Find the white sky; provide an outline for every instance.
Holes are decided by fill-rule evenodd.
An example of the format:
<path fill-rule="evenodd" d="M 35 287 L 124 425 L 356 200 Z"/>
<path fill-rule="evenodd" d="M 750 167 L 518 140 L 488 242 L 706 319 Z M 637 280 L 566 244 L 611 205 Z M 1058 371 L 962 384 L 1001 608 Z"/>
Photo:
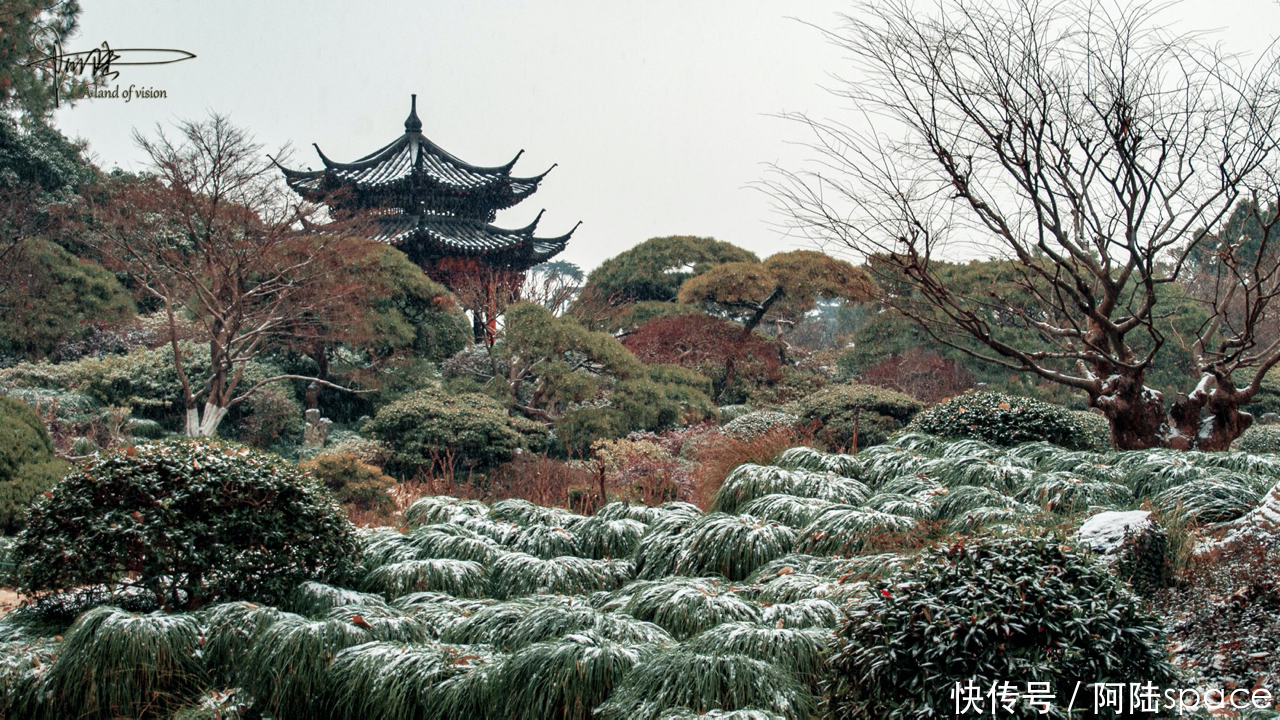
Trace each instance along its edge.
<path fill-rule="evenodd" d="M 841 103 L 821 89 L 828 73 L 844 71 L 840 52 L 795 18 L 831 28 L 852 3 L 835 0 L 650 0 L 639 2 L 497 0 L 374 2 L 270 0 L 195 3 L 172 0 L 84 0 L 80 34 L 63 47 L 68 52 L 91 49 L 106 40 L 115 48 L 156 47 L 188 50 L 198 58 L 168 66 L 120 68 L 119 84 L 165 89 L 165 99 L 94 99 L 57 111 L 57 123 L 67 134 L 85 139 L 100 165 L 142 169 L 130 131 L 214 112 L 228 113 L 270 148 L 292 141 L 295 167 L 321 166 L 310 144 L 316 142 L 333 160 L 351 161 L 390 142 L 402 133 L 411 93 L 417 93 L 425 135 L 464 160 L 479 165 L 502 165 L 523 148 L 515 174 L 533 175 L 558 162 L 537 193 L 517 207 L 500 213 L 496 225 L 519 228 L 546 207 L 539 234 L 555 236 L 584 221 L 561 258 L 588 268 L 650 237 L 678 234 L 713 236 L 765 255 L 803 245 L 779 234 L 766 196 L 748 185 L 765 177 L 765 162 L 797 167 L 812 153 L 794 143 L 805 138 L 799 127 L 771 115 L 799 110 L 820 117 L 841 117 Z M 1261 50 L 1280 29 L 1280 2 L 1272 0 L 1185 0 L 1165 15 L 1184 28 L 1220 28 L 1219 38 L 1235 50 Z"/>

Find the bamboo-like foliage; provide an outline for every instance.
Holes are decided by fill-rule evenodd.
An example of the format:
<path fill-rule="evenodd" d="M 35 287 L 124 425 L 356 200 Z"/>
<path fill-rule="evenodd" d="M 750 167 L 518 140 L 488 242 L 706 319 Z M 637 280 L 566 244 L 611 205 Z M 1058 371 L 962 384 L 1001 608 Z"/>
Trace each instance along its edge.
<path fill-rule="evenodd" d="M 563 605 L 574 602 L 572 598 L 560 596 L 528 596 L 506 601 L 482 608 L 464 617 L 442 632 L 441 640 L 446 643 L 485 645 L 501 649 L 507 647 L 512 634 L 520 622 L 532 611 L 550 605 Z"/>
<path fill-rule="evenodd" d="M 314 618 L 324 616 L 335 608 L 348 605 L 386 606 L 385 600 L 380 596 L 351 590 L 313 581 L 306 581 L 297 586 L 286 599 L 284 610 Z"/>
<path fill-rule="evenodd" d="M 686 542 L 684 535 L 685 531 L 702 517 L 701 512 L 695 513 L 684 511 L 669 514 L 651 525 L 648 533 L 641 538 L 634 552 L 634 558 L 637 577 L 643 579 L 656 579 L 675 574 L 678 561 Z"/>
<path fill-rule="evenodd" d="M 415 720 L 422 717 L 431 703 L 430 697 L 440 683 L 459 672 L 454 666 L 450 655 L 439 646 L 425 645 L 406 645 L 387 642 L 369 642 L 344 649 L 336 654 L 328 672 L 327 702 L 326 713 L 336 718 L 367 718 L 381 720 Z"/>
<path fill-rule="evenodd" d="M 409 526 L 413 527 L 451 522 L 459 516 L 482 517 L 489 511 L 483 502 L 475 500 L 466 500 L 449 496 L 425 496 L 416 500 L 403 511 L 404 522 Z"/>
<path fill-rule="evenodd" d="M 713 709 L 705 713 L 699 713 L 687 708 L 677 708 L 665 711 L 658 716 L 658 720 L 785 720 L 784 716 L 768 711 L 752 708 L 747 708 L 736 710 L 729 710 Z"/>
<path fill-rule="evenodd" d="M 759 616 L 757 607 L 726 586 L 712 580 L 703 578 L 673 578 L 668 580 L 654 582 L 637 590 L 624 607 L 624 611 L 633 617 L 656 624 L 680 641 L 723 622 L 736 621 L 758 621 Z"/>
<path fill-rule="evenodd" d="M 1038 473 L 1020 488 L 1015 497 L 1022 502 L 1034 504 L 1054 512 L 1065 513 L 1081 511 L 1091 507 L 1120 508 L 1131 506 L 1135 503 L 1134 495 L 1128 487 L 1119 483 L 1089 479 L 1085 476 L 1064 472 Z"/>
<path fill-rule="evenodd" d="M 1183 520 L 1205 523 L 1229 521 L 1244 516 L 1258 504 L 1270 488 L 1266 478 L 1235 473 L 1229 473 L 1210 479 L 1196 479 L 1168 489 L 1155 496 L 1152 500 L 1153 505 L 1165 513 L 1176 516 Z"/>
<path fill-rule="evenodd" d="M 650 528 L 638 519 L 626 518 L 609 519 L 597 513 L 576 525 L 575 530 L 580 552 L 585 556 L 597 559 L 622 558 L 631 556 L 641 539 Z"/>
<path fill-rule="evenodd" d="M 728 710 L 754 708 L 770 711 L 790 720 L 801 720 L 810 716 L 816 701 L 800 681 L 784 670 L 743 655 L 708 656 L 677 649 L 662 652 L 636 667 L 624 678 L 610 698 L 600 709 L 601 720 L 656 720 L 667 710 L 687 708 L 699 713 L 718 708 Z"/>
<path fill-rule="evenodd" d="M 612 501 L 599 508 L 591 517 L 606 520 L 618 520 L 629 519 L 639 521 L 647 525 L 656 521 L 666 514 L 670 508 L 666 506 L 658 507 L 619 501 Z M 679 503 L 675 505 L 688 505 L 696 510 L 696 506 L 685 503 Z"/>
<path fill-rule="evenodd" d="M 321 715 L 315 704 L 328 687 L 328 668 L 333 657 L 342 650 L 373 640 L 368 630 L 350 621 L 333 619 L 313 620 L 290 614 L 282 617 L 264 629 L 250 648 L 239 675 L 245 687 L 255 699 L 255 709 L 260 709 L 276 717 L 289 718 L 309 718 Z"/>
<path fill-rule="evenodd" d="M 38 720 L 57 717 L 46 701 L 46 675 L 61 648 L 61 643 L 50 638 L 30 641 L 14 641 L 0 642 L 0 717 Z"/>
<path fill-rule="evenodd" d="M 430 641 L 437 637 L 436 631 L 418 618 L 401 610 L 383 604 L 372 606 L 350 605 L 333 608 L 325 619 L 347 622 L 367 630 L 370 640 L 404 643 L 421 643 Z"/>
<path fill-rule="evenodd" d="M 933 458 L 920 452 L 884 445 L 870 447 L 858 455 L 864 469 L 858 478 L 869 486 L 878 489 L 878 485 L 894 478 L 921 473 Z"/>
<path fill-rule="evenodd" d="M 912 518 L 869 510 L 864 510 L 846 505 L 836 505 L 825 510 L 807 527 L 799 535 L 796 546 L 799 552 L 813 554 L 840 555 L 850 554 L 860 549 L 870 537 L 886 533 L 904 533 L 912 530 L 916 523 Z"/>
<path fill-rule="evenodd" d="M 558 526 L 538 524 L 529 524 L 521 527 L 506 543 L 510 549 L 545 559 L 566 556 L 580 556 L 579 543 L 575 533 Z"/>
<path fill-rule="evenodd" d="M 520 527 L 513 523 L 495 521 L 485 517 L 478 517 L 462 516 L 454 520 L 453 524 L 487 537 L 501 544 L 506 544 L 518 531 Z"/>
<path fill-rule="evenodd" d="M 933 453 L 939 457 L 946 458 L 991 459 L 999 457 L 1005 452 L 1004 448 L 997 447 L 978 439 L 961 439 L 940 444 L 934 448 Z"/>
<path fill-rule="evenodd" d="M 610 590 L 621 586 L 634 577 L 634 565 L 628 560 L 593 560 L 569 556 L 544 559 L 523 553 L 512 552 L 499 558 L 491 568 L 491 578 L 494 597 L 509 598 L 541 594 L 585 594 L 600 590 Z"/>
<path fill-rule="evenodd" d="M 857 479 L 862 469 L 859 459 L 853 455 L 825 453 L 810 447 L 802 446 L 787 449 L 778 455 L 774 462 L 777 466 L 788 469 L 800 469 L 819 472 L 827 472 L 849 478 Z"/>
<path fill-rule="evenodd" d="M 521 526 L 534 525 L 549 525 L 570 528 L 584 517 L 559 508 L 542 507 L 523 499 L 511 498 L 494 503 L 490 508 L 487 514 L 488 519 L 496 521 L 513 523 Z"/>
<path fill-rule="evenodd" d="M 626 674 L 653 654 L 655 649 L 653 645 L 619 643 L 591 631 L 566 635 L 559 639 L 533 644 L 513 654 L 505 663 L 500 681 L 501 696 L 505 698 L 503 717 L 519 720 L 587 720 L 597 706 L 608 697 L 616 685 Z"/>
<path fill-rule="evenodd" d="M 422 717 L 426 720 L 452 720 L 462 718 L 490 718 L 501 717 L 500 709 L 504 689 L 502 681 L 508 655 L 495 654 L 483 646 L 461 647 L 465 652 L 454 659 L 453 666 L 460 671 L 438 685 L 427 699 L 428 705 Z"/>
<path fill-rule="evenodd" d="M 720 575 L 733 581 L 744 580 L 758 567 L 789 552 L 796 540 L 796 532 L 788 526 L 760 520 L 750 515 L 732 515 L 721 513 L 711 513 L 696 521 L 685 533 L 685 545 L 678 559 L 676 569 L 679 574 L 697 577 Z"/>
<path fill-rule="evenodd" d="M 382 566 L 410 560 L 418 559 L 419 550 L 413 546 L 409 536 L 391 529 L 381 529 L 365 536 L 362 540 L 363 546 L 361 556 L 361 565 L 367 572 Z"/>
<path fill-rule="evenodd" d="M 737 467 L 727 476 L 718 489 L 711 506 L 711 510 L 727 513 L 734 513 L 751 501 L 769 494 L 782 493 L 789 493 L 796 483 L 791 471 L 778 467 L 760 465 L 748 463 Z"/>
<path fill-rule="evenodd" d="M 770 494 L 788 494 L 800 497 L 818 498 L 832 502 L 854 504 L 862 503 L 870 494 L 868 487 L 861 482 L 831 473 L 802 470 L 788 471 L 778 467 L 744 464 L 732 471 L 719 488 L 712 504 L 712 510 L 728 513 L 741 512 L 748 503 Z"/>
<path fill-rule="evenodd" d="M 907 451 L 921 454 L 936 455 L 938 447 L 945 445 L 947 441 L 935 435 L 918 432 L 906 432 L 892 438 L 882 446 L 878 446 L 900 451 Z"/>
<path fill-rule="evenodd" d="M 936 479 L 923 473 L 913 473 L 915 474 L 902 475 L 885 481 L 876 487 L 875 495 L 905 495 L 910 496 L 937 493 L 943 489 L 943 484 Z"/>
<path fill-rule="evenodd" d="M 742 507 L 742 512 L 768 521 L 778 522 L 796 529 L 801 529 L 809 524 L 819 512 L 835 503 L 820 498 L 800 497 L 791 494 L 775 493 L 756 498 Z"/>
<path fill-rule="evenodd" d="M 486 535 L 459 525 L 447 524 L 419 526 L 408 535 L 408 545 L 417 553 L 413 559 L 423 559 L 442 558 L 475 561 L 485 565 L 491 564 L 500 555 L 506 551 L 499 542 Z"/>
<path fill-rule="evenodd" d="M 245 602 L 228 602 L 204 608 L 196 614 L 204 629 L 205 644 L 202 652 L 206 668 L 215 684 L 231 688 L 240 682 L 240 673 L 246 656 L 265 629 L 288 614 L 274 607 Z"/>
<path fill-rule="evenodd" d="M 943 488 L 919 492 L 911 495 L 891 492 L 878 492 L 861 505 L 863 509 L 911 518 L 920 519 L 930 518 L 935 513 L 937 504 L 934 499 L 947 491 Z"/>
<path fill-rule="evenodd" d="M 1006 494 L 994 489 L 977 485 L 960 485 L 950 487 L 945 495 L 940 498 L 933 515 L 934 519 L 951 521 L 984 507 L 1007 508 L 1030 513 L 1037 509 L 1019 501 Z"/>
<path fill-rule="evenodd" d="M 808 573 L 826 575 L 825 571 L 833 565 L 833 559 L 829 557 L 797 553 L 793 552 L 773 560 L 763 565 L 747 578 L 747 583 L 758 584 L 778 576 L 793 573 Z"/>
<path fill-rule="evenodd" d="M 782 628 L 825 628 L 834 629 L 843 617 L 838 607 L 830 600 L 818 598 L 804 598 L 793 602 L 762 605 L 760 625 Z"/>
<path fill-rule="evenodd" d="M 839 594 L 838 583 L 833 579 L 807 573 L 787 573 L 778 575 L 752 586 L 753 599 L 760 603 L 788 603 L 811 598 L 829 598 Z"/>
<path fill-rule="evenodd" d="M 666 645 L 675 643 L 670 635 L 656 624 L 639 620 L 624 613 L 614 612 L 603 612 L 585 604 L 572 603 L 567 605 L 547 605 L 531 610 L 512 627 L 501 643 L 494 643 L 504 650 L 513 651 L 534 643 L 546 641 L 578 632 L 591 632 L 615 642 L 627 644 L 643 644 Z"/>
<path fill-rule="evenodd" d="M 951 488 L 963 486 L 984 486 L 1007 491 L 1012 490 L 1028 480 L 1035 470 L 1008 461 L 1002 458 L 997 460 L 969 458 L 939 458 L 929 462 L 924 466 L 923 473 L 929 477 L 937 479 L 941 484 Z"/>
<path fill-rule="evenodd" d="M 451 626 L 484 608 L 493 605 L 496 601 L 489 599 L 460 599 L 443 593 L 427 592 L 416 592 L 398 597 L 390 604 L 395 608 L 411 615 L 428 628 L 434 638 L 438 638 Z"/>
<path fill-rule="evenodd" d="M 45 678 L 50 707 L 63 717 L 160 717 L 197 697 L 206 681 L 206 675 L 199 659 L 201 633 L 199 624 L 194 615 L 133 614 L 108 605 L 86 611 L 69 629 Z"/>
<path fill-rule="evenodd" d="M 947 528 L 953 532 L 965 532 L 972 533 L 984 528 L 990 529 L 1002 526 L 1009 526 L 1028 521 L 1040 514 L 1040 510 L 1036 507 L 1028 510 L 1025 504 L 1020 503 L 1015 506 L 984 506 L 971 509 L 952 519 Z"/>
<path fill-rule="evenodd" d="M 489 580 L 484 567 L 478 562 L 446 558 L 409 560 L 381 566 L 369 573 L 365 579 L 365 585 L 368 590 L 381 593 L 391 598 L 413 592 L 426 591 L 442 592 L 457 597 L 483 597 L 489 593 Z"/>
<path fill-rule="evenodd" d="M 784 628 L 744 622 L 729 622 L 708 629 L 684 643 L 681 649 L 700 654 L 717 656 L 735 654 L 741 654 L 791 672 L 796 678 L 812 686 L 818 682 L 825 668 L 824 658 L 828 646 L 834 638 L 834 633 L 826 628 L 806 628 L 802 629 Z"/>

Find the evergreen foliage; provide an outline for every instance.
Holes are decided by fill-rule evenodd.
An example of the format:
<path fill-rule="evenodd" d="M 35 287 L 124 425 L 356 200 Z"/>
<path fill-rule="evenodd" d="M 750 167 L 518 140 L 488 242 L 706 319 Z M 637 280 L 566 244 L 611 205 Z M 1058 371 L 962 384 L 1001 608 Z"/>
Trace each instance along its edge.
<path fill-rule="evenodd" d="M 27 592 L 60 591 L 87 585 L 132 585 L 151 596 L 162 607 L 196 607 L 211 601 L 238 599 L 282 600 L 300 581 L 340 577 L 357 549 L 350 523 L 326 491 L 275 457 L 243 447 L 206 440 L 174 439 L 105 453 L 72 472 L 34 505 L 14 550 L 17 583 Z"/>
<path fill-rule="evenodd" d="M 27 509 L 36 498 L 50 489 L 65 472 L 68 465 L 54 457 L 52 444 L 43 423 L 32 408 L 15 399 L 0 394 L 0 534 L 10 535 L 22 527 Z"/>

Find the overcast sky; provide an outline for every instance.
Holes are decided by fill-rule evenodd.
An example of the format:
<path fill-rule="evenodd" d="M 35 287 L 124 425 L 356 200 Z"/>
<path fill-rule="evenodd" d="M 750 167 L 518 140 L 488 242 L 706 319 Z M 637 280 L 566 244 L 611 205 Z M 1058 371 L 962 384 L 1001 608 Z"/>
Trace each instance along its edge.
<path fill-rule="evenodd" d="M 164 99 L 95 99 L 59 110 L 55 118 L 65 133 L 85 139 L 101 166 L 142 169 L 130 131 L 217 112 L 227 113 L 269 147 L 293 143 L 295 167 L 321 166 L 310 143 L 317 143 L 331 159 L 348 162 L 388 144 L 402 133 L 411 93 L 417 93 L 426 136 L 473 165 L 499 165 L 524 149 L 515 174 L 533 175 L 558 162 L 535 195 L 497 217 L 500 227 L 522 227 L 545 207 L 539 234 L 556 235 L 583 221 L 562 258 L 588 268 L 650 237 L 677 234 L 712 236 L 765 255 L 802 245 L 778 233 L 767 197 L 749 186 L 762 178 L 770 161 L 796 168 L 810 153 L 795 143 L 805 138 L 799 127 L 773 115 L 798 110 L 820 117 L 839 117 L 848 110 L 822 88 L 830 73 L 844 70 L 841 54 L 800 20 L 831 28 L 852 3 L 835 0 L 645 1 L 641 2 L 487 0 L 387 2 L 286 1 L 180 2 L 174 0 L 84 0 L 80 32 L 63 50 L 89 50 L 105 40 L 114 48 L 145 47 L 176 48 L 197 54 L 193 60 L 166 66 L 118 67 L 120 85 L 164 89 Z M 1165 15 L 1185 28 L 1218 28 L 1223 42 L 1236 49 L 1262 49 L 1280 29 L 1280 4 L 1274 0 L 1187 0 Z"/>

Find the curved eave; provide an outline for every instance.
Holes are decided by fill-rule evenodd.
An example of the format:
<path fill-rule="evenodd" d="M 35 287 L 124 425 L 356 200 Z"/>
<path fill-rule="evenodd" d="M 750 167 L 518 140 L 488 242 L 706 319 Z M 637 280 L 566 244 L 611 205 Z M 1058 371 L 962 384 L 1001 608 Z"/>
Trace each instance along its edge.
<path fill-rule="evenodd" d="M 493 265 L 526 268 L 545 261 L 562 252 L 577 226 L 562 236 L 547 238 L 533 237 L 542 212 L 539 217 L 523 228 L 505 229 L 477 221 L 440 216 L 387 216 L 380 220 L 382 231 L 374 238 L 400 247 L 416 261 L 441 257 L 478 257 Z"/>

